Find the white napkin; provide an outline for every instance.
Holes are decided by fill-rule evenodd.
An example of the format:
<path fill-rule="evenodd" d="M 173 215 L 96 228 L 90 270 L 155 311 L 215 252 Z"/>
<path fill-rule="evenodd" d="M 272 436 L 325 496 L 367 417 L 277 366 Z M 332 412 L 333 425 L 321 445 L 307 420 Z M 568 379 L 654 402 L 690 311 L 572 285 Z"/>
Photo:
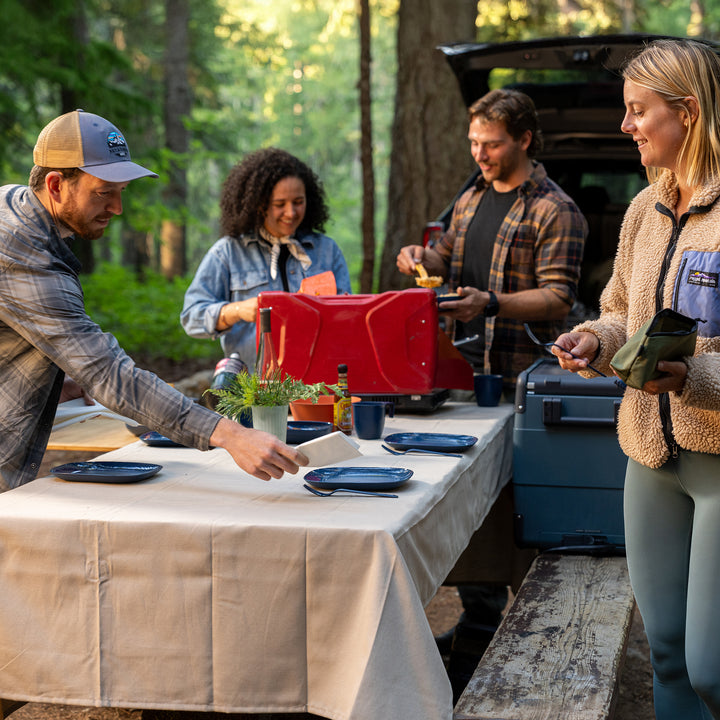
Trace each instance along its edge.
<path fill-rule="evenodd" d="M 310 467 L 317 467 L 329 465 L 355 457 L 362 456 L 357 443 L 340 431 L 332 433 L 310 440 L 295 447 L 308 457 Z"/>
<path fill-rule="evenodd" d="M 83 398 L 77 398 L 66 402 L 60 403 L 57 408 L 53 424 L 53 429 L 58 429 L 77 422 L 81 422 L 92 418 L 101 416 L 122 421 L 133 426 L 139 425 L 136 421 L 109 410 L 106 407 L 95 401 L 94 405 L 85 405 Z"/>

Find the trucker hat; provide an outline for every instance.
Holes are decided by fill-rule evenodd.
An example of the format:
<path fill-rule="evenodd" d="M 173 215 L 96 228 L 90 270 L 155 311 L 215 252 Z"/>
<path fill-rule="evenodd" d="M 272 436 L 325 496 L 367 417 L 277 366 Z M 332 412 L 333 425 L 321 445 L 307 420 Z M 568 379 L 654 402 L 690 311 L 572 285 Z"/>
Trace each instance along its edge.
<path fill-rule="evenodd" d="M 40 132 L 33 153 L 33 161 L 36 166 L 48 168 L 79 168 L 91 175 L 108 182 L 125 182 L 142 177 L 158 177 L 157 174 L 131 161 L 128 146 L 121 132 L 113 124 L 99 116 L 79 109 L 60 116 L 53 120 Z"/>

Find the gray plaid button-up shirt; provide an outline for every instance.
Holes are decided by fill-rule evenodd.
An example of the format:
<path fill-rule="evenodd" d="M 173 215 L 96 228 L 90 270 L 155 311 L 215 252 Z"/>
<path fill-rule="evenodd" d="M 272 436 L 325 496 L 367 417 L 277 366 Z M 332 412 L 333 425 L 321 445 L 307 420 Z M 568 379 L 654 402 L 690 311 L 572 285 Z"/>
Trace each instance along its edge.
<path fill-rule="evenodd" d="M 185 445 L 207 451 L 210 437 L 219 419 L 218 415 L 200 406 L 166 384 L 150 372 L 137 368 L 112 335 L 104 332 L 86 315 L 82 290 L 78 278 L 79 263 L 60 236 L 49 214 L 37 197 L 27 186 L 10 185 L 0 188 L 0 492 L 15 487 L 35 478 L 48 441 L 65 374 L 73 378 L 103 405 Z"/>

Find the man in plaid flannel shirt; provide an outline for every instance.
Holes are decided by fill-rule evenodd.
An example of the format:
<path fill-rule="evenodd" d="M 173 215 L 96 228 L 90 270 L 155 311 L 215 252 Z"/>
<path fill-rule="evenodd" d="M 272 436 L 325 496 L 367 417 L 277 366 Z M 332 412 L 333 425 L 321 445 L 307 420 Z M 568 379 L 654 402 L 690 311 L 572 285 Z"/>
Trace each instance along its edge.
<path fill-rule="evenodd" d="M 442 276 L 459 299 L 440 303 L 440 312 L 447 316 L 445 329 L 453 340 L 469 339 L 457 347 L 476 372 L 503 374 L 506 397 L 511 394 L 518 374 L 536 360 L 538 349 L 525 334 L 523 322 L 531 323 L 538 337 L 556 338 L 575 300 L 588 224 L 575 203 L 549 178 L 543 166 L 532 159 L 543 146 L 534 103 L 526 94 L 514 90 L 502 89 L 489 92 L 469 108 L 469 137 L 472 155 L 479 168 L 479 177 L 456 201 L 449 228 L 433 248 L 415 244 L 402 248 L 396 260 L 399 271 L 412 275 L 420 262 L 430 275 Z M 457 587 L 465 609 L 456 627 L 436 639 L 442 652 L 450 654 L 448 670 L 456 699 L 461 693 L 495 630 L 508 597 L 506 584 L 499 580 Z M 473 553 L 487 554 L 484 547 L 497 557 L 496 577 L 506 579 L 514 568 L 530 561 L 528 550 L 518 555 L 512 540 L 512 502 L 501 496 L 473 541 Z"/>
<path fill-rule="evenodd" d="M 481 172 L 477 180 L 456 202 L 449 228 L 433 248 L 412 245 L 402 248 L 396 261 L 399 271 L 412 275 L 420 262 L 430 274 L 444 277 L 451 292 L 458 292 L 459 299 L 441 303 L 440 310 L 449 319 L 446 328 L 453 340 L 478 336 L 477 340 L 457 346 L 477 373 L 498 373 L 504 375 L 506 391 L 511 391 L 519 372 L 528 367 L 539 353 L 524 331 L 523 322 L 529 322 L 539 337 L 555 338 L 575 300 L 588 224 L 575 203 L 549 178 L 543 166 L 532 159 L 543 146 L 534 103 L 525 93 L 501 88 L 486 94 L 469 108 L 469 137 L 472 155 Z"/>

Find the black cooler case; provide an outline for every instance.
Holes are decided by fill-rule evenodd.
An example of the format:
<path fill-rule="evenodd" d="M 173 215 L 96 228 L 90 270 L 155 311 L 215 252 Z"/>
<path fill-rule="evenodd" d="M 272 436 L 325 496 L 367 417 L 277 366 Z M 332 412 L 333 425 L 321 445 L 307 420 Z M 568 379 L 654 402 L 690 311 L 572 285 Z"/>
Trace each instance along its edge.
<path fill-rule="evenodd" d="M 556 359 L 539 359 L 518 376 L 516 391 L 513 445 L 513 482 L 516 542 L 519 546 L 605 552 L 623 549 L 625 544 L 623 520 L 623 487 L 627 459 L 619 447 L 616 431 L 616 420 L 623 390 L 614 377 L 585 378 L 560 368 Z"/>

